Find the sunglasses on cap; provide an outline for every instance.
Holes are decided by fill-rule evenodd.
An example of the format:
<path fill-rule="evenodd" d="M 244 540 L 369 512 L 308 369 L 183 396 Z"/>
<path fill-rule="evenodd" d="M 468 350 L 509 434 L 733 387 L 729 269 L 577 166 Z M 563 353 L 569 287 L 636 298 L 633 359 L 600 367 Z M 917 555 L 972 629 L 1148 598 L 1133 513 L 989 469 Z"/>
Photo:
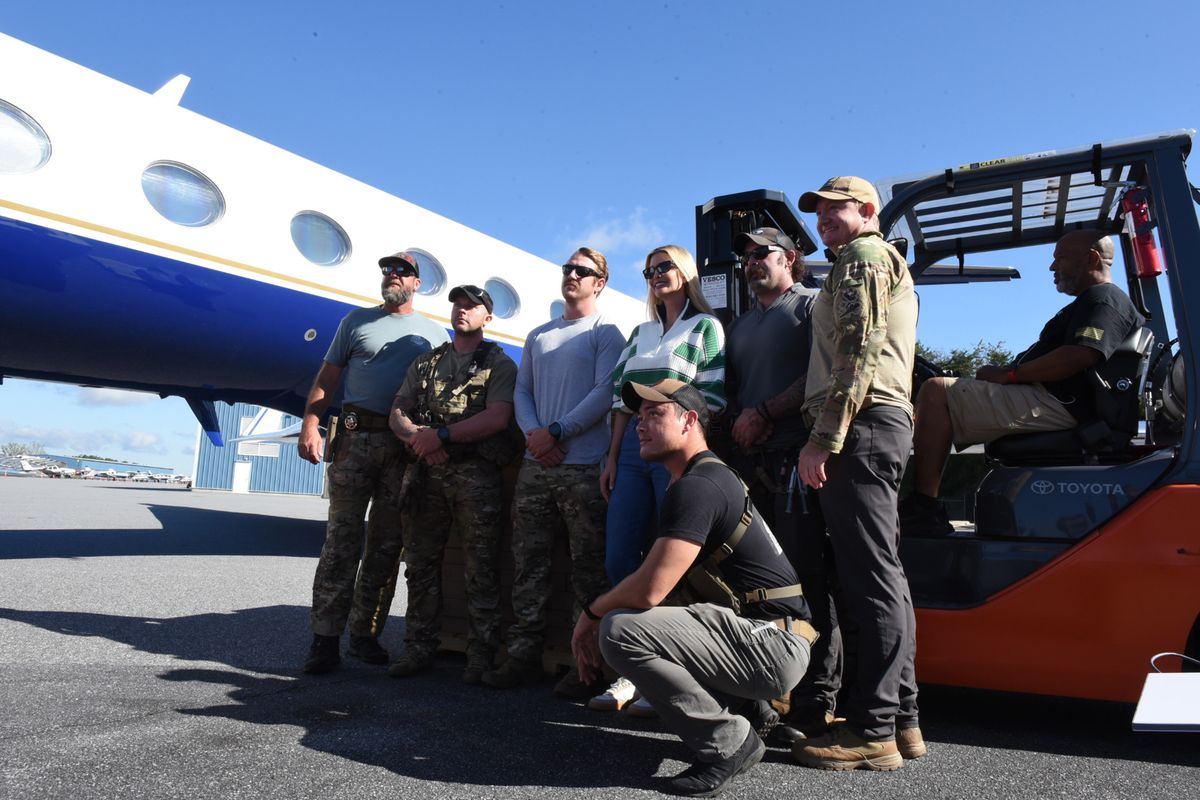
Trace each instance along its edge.
<path fill-rule="evenodd" d="M 744 261 L 756 260 L 760 261 L 766 258 L 772 252 L 786 252 L 784 248 L 776 245 L 761 245 L 746 252 L 743 257 Z"/>
<path fill-rule="evenodd" d="M 585 279 L 589 277 L 600 278 L 602 277 L 600 273 L 588 267 L 574 264 L 563 264 L 561 268 L 564 277 L 571 275 L 573 271 L 580 279 Z"/>
<path fill-rule="evenodd" d="M 380 268 L 383 275 L 386 276 L 392 273 L 396 273 L 403 277 L 411 277 L 417 275 L 417 270 L 409 264 L 400 264 L 390 263 L 387 265 L 381 265 Z"/>
<path fill-rule="evenodd" d="M 672 269 L 677 267 L 672 261 L 663 261 L 656 265 L 644 268 L 642 272 L 644 278 L 648 280 L 655 276 L 659 276 L 664 275 Z"/>

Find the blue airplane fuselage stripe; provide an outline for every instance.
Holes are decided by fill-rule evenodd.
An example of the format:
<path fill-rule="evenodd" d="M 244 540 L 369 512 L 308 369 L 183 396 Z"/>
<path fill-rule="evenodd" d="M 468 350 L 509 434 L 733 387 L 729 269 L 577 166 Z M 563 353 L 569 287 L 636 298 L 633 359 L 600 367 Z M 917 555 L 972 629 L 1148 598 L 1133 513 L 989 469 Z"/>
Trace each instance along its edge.
<path fill-rule="evenodd" d="M 299 415 L 313 377 L 342 318 L 355 305 L 146 252 L 0 216 L 0 375 L 145 390 L 209 400 L 255 403 Z M 521 347 L 501 341 L 504 350 L 518 361 Z M 317 332 L 312 341 L 304 341 L 308 330 Z"/>

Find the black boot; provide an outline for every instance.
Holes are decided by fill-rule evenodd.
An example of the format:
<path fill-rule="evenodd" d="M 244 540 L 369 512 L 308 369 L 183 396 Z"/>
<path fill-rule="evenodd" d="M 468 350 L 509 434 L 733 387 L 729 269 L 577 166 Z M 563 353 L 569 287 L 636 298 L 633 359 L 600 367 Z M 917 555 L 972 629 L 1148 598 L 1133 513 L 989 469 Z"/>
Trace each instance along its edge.
<path fill-rule="evenodd" d="M 712 797 L 721 793 L 735 776 L 747 771 L 760 762 L 765 751 L 765 746 L 755 731 L 751 729 L 746 739 L 736 752 L 729 757 L 715 762 L 701 762 L 694 765 L 679 775 L 666 782 L 664 791 L 681 796 L 696 797 Z"/>
<path fill-rule="evenodd" d="M 315 634 L 306 662 L 303 667 L 303 672 L 311 674 L 321 674 L 331 672 L 339 666 L 341 661 L 340 648 L 340 637 Z"/>
<path fill-rule="evenodd" d="M 350 644 L 347 651 L 348 655 L 352 656 L 369 664 L 383 665 L 388 663 L 390 657 L 388 651 L 380 645 L 375 637 L 369 636 L 352 636 L 350 638 Z"/>

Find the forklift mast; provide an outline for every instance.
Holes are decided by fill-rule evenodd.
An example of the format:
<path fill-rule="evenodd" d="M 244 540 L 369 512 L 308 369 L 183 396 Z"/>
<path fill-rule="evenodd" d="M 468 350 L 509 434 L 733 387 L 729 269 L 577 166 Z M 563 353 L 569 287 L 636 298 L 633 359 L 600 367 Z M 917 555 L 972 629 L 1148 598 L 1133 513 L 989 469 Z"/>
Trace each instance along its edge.
<path fill-rule="evenodd" d="M 776 228 L 790 237 L 802 255 L 806 256 L 818 250 L 816 241 L 788 198 L 781 191 L 760 189 L 716 197 L 696 208 L 696 257 L 703 295 L 713 308 L 716 316 L 726 325 L 746 310 L 754 300 L 747 284 L 740 253 L 734 252 L 733 241 L 738 234 L 764 227 Z"/>

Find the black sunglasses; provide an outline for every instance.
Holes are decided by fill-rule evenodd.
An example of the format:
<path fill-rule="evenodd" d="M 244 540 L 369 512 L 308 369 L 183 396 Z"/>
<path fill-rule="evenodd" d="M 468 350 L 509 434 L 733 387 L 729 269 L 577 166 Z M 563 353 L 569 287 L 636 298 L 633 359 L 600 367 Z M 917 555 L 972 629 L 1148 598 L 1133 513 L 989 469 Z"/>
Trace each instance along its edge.
<path fill-rule="evenodd" d="M 786 252 L 784 248 L 774 245 L 761 245 L 745 253 L 743 257 L 744 261 L 756 260 L 760 261 L 766 258 L 772 252 Z"/>
<path fill-rule="evenodd" d="M 573 272 L 581 279 L 585 279 L 589 277 L 602 278 L 601 274 L 595 270 L 584 266 L 569 264 L 563 264 L 561 268 L 563 276 L 568 276 Z"/>
<path fill-rule="evenodd" d="M 642 272 L 644 278 L 648 280 L 655 276 L 660 276 L 665 274 L 677 266 L 671 261 L 665 261 L 655 265 L 644 268 Z"/>
<path fill-rule="evenodd" d="M 410 265 L 404 264 L 389 264 L 387 265 L 381 265 L 380 268 L 383 275 L 386 276 L 392 273 L 397 273 L 402 277 L 409 277 L 417 275 L 417 270 Z"/>

